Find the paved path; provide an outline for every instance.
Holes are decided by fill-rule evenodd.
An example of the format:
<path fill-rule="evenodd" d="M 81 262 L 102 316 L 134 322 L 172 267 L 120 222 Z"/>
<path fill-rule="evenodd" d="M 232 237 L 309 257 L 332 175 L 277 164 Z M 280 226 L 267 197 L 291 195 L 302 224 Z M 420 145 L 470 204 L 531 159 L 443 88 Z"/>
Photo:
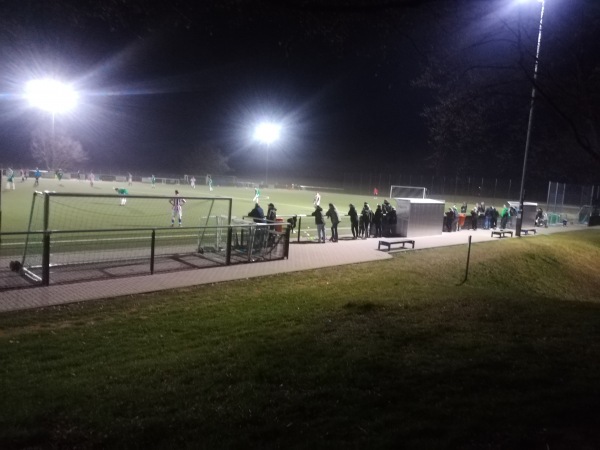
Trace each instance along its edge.
<path fill-rule="evenodd" d="M 391 258 L 391 253 L 377 250 L 378 239 L 372 238 L 364 240 L 341 239 L 338 243 L 319 244 L 310 242 L 290 244 L 290 259 L 276 261 L 235 265 L 133 277 L 103 280 L 11 290 L 0 293 L 0 313 L 91 300 L 144 293 L 191 286 L 320 268 L 324 267 L 381 260 Z M 410 238 L 416 241 L 415 250 L 427 248 L 457 245 L 467 245 L 469 235 L 474 243 L 493 240 L 505 241 L 496 237 L 492 238 L 489 230 L 464 231 L 445 233 L 440 235 Z M 566 227 L 553 227 L 545 229 L 538 229 L 538 235 L 588 228 L 578 225 Z M 535 236 L 523 236 L 522 239 L 535 239 Z"/>

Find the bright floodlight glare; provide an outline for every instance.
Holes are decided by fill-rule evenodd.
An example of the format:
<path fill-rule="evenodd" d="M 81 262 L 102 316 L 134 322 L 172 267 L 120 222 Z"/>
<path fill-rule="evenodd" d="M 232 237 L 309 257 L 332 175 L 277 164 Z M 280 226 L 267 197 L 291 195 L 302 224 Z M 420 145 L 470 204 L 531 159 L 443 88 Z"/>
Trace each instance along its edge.
<path fill-rule="evenodd" d="M 25 89 L 25 95 L 31 105 L 46 111 L 53 113 L 63 113 L 75 107 L 78 97 L 77 93 L 68 85 L 52 79 L 41 79 L 28 82 Z"/>
<path fill-rule="evenodd" d="M 256 127 L 254 135 L 255 139 L 267 144 L 270 144 L 278 139 L 280 134 L 281 126 L 273 123 L 262 123 Z"/>

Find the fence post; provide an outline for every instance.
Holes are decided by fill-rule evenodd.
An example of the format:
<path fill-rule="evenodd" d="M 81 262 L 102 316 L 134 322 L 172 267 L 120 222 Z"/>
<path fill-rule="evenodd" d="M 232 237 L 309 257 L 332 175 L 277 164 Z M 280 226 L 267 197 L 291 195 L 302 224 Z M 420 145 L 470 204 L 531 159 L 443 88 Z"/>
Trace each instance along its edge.
<path fill-rule="evenodd" d="M 151 235 L 151 247 L 150 268 L 150 274 L 154 274 L 155 253 L 155 229 L 153 229 Z"/>
<path fill-rule="evenodd" d="M 43 241 L 42 264 L 42 286 L 49 286 L 50 280 L 50 269 L 49 271 L 50 264 L 50 233 L 47 229 L 43 233 Z"/>
<path fill-rule="evenodd" d="M 230 265 L 231 263 L 231 258 L 232 240 L 233 230 L 230 224 L 228 227 L 227 233 L 227 237 L 226 258 L 226 265 Z"/>
<path fill-rule="evenodd" d="M 284 249 L 284 258 L 287 259 L 289 258 L 289 254 L 290 236 L 290 230 L 291 228 L 289 224 L 288 223 L 286 230 L 286 234 L 285 232 L 286 239 Z"/>
<path fill-rule="evenodd" d="M 298 217 L 297 230 L 297 241 L 299 244 L 300 240 L 301 233 L 302 221 L 302 217 Z"/>

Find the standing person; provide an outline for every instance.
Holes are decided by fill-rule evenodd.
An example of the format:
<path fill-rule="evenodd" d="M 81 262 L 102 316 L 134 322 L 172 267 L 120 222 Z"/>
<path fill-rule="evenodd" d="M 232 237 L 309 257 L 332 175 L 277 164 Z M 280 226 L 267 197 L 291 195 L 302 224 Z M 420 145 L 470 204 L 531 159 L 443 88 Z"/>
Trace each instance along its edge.
<path fill-rule="evenodd" d="M 318 242 L 326 243 L 325 222 L 325 218 L 323 213 L 323 209 L 318 205 L 317 205 L 314 212 L 311 215 L 315 217 L 315 224 L 317 228 L 317 232 Z"/>
<path fill-rule="evenodd" d="M 133 178 L 131 173 L 128 173 L 128 186 L 132 186 L 133 182 Z"/>
<path fill-rule="evenodd" d="M 352 236 L 353 234 L 353 239 L 357 239 L 359 235 L 359 223 L 358 212 L 353 204 L 349 204 L 349 208 L 350 208 L 347 215 L 350 217 Z"/>
<path fill-rule="evenodd" d="M 249 217 L 252 217 L 254 222 L 259 224 L 261 223 L 265 223 L 265 217 L 264 212 L 262 208 L 258 202 L 257 202 L 254 207 L 248 214 Z M 263 239 L 265 231 L 262 227 L 256 227 L 254 233 L 254 240 L 253 247 L 258 248 L 262 247 L 263 243 Z"/>
<path fill-rule="evenodd" d="M 34 186 L 38 186 L 39 184 L 39 180 L 41 176 L 41 172 L 40 172 L 39 168 L 36 167 L 36 169 L 34 173 L 35 183 L 34 181 Z"/>
<path fill-rule="evenodd" d="M 151 176 L 151 188 L 153 189 L 155 188 L 156 180 L 155 176 L 153 173 Z"/>
<path fill-rule="evenodd" d="M 21 182 L 25 182 L 26 179 L 25 170 L 23 169 L 20 170 L 21 178 Z"/>
<path fill-rule="evenodd" d="M 382 227 L 383 219 L 383 211 L 381 205 L 378 204 L 374 213 L 373 217 L 374 233 L 374 237 L 382 237 L 383 231 Z"/>
<path fill-rule="evenodd" d="M 313 200 L 313 206 L 315 207 L 320 206 L 321 197 L 320 196 L 319 192 L 316 192 L 316 193 Z"/>
<path fill-rule="evenodd" d="M 255 206 L 248 214 L 249 217 L 252 217 L 255 223 L 265 223 L 265 217 L 264 212 L 262 208 L 259 204 L 260 203 L 255 203 Z"/>
<path fill-rule="evenodd" d="M 331 203 L 329 203 L 329 208 L 327 212 L 326 211 L 326 215 L 331 221 L 331 232 L 332 234 L 330 240 L 332 242 L 338 242 L 338 225 L 340 221 L 339 215 L 337 210 L 335 206 Z"/>
<path fill-rule="evenodd" d="M 269 242 L 272 242 L 274 238 L 274 234 L 273 233 L 275 230 L 276 217 L 276 213 L 277 209 L 275 207 L 273 203 L 269 203 L 266 217 L 267 221 L 270 225 L 269 226 L 270 233 L 269 234 Z"/>
<path fill-rule="evenodd" d="M 114 189 L 121 198 L 120 205 L 122 206 L 126 205 L 126 201 L 127 201 L 126 197 L 128 194 L 128 190 L 124 188 L 120 188 L 116 187 Z"/>
<path fill-rule="evenodd" d="M 182 225 L 182 205 L 186 203 L 185 199 L 179 196 L 179 191 L 175 189 L 175 196 L 169 200 L 169 201 L 172 206 L 171 228 L 173 227 L 175 222 L 175 217 L 178 216 L 178 223 L 180 228 Z"/>
<path fill-rule="evenodd" d="M 196 180 L 194 176 L 192 174 L 192 177 L 190 179 L 190 184 L 193 189 L 195 189 Z"/>
<path fill-rule="evenodd" d="M 209 174 L 207 177 L 208 181 L 208 183 L 209 191 L 213 192 L 213 188 L 212 183 L 213 183 L 212 178 Z"/>
<path fill-rule="evenodd" d="M 93 172 L 90 172 L 89 177 L 90 186 L 93 187 L 94 187 L 95 176 Z"/>
<path fill-rule="evenodd" d="M 377 199 L 378 197 L 378 188 L 375 187 L 373 191 L 374 199 Z"/>
<path fill-rule="evenodd" d="M 485 208 L 484 219 L 485 219 L 484 224 L 484 229 L 489 231 L 490 227 L 491 229 L 493 212 L 492 207 L 489 206 Z"/>
<path fill-rule="evenodd" d="M 507 206 L 503 204 L 503 208 L 500 214 L 501 218 L 501 229 L 505 229 L 507 227 L 507 223 L 509 218 L 509 210 Z"/>
<path fill-rule="evenodd" d="M 6 189 L 10 189 L 15 190 L 14 176 L 14 172 L 12 168 L 9 167 L 6 172 L 7 180 Z"/>
<path fill-rule="evenodd" d="M 260 198 L 260 191 L 258 187 L 255 187 L 255 193 L 252 201 L 255 203 L 258 203 Z"/>
<path fill-rule="evenodd" d="M 57 172 L 57 178 L 59 182 L 62 181 L 63 176 L 63 172 L 62 169 L 59 168 Z"/>
<path fill-rule="evenodd" d="M 367 202 L 364 202 L 363 208 L 361 212 L 361 217 L 363 224 L 361 231 L 362 236 L 363 234 L 363 239 L 367 239 L 370 235 L 370 232 L 372 217 L 373 214 L 371 209 Z"/>
<path fill-rule="evenodd" d="M 478 209 L 476 205 L 471 211 L 471 229 L 473 230 L 477 230 L 478 224 Z"/>

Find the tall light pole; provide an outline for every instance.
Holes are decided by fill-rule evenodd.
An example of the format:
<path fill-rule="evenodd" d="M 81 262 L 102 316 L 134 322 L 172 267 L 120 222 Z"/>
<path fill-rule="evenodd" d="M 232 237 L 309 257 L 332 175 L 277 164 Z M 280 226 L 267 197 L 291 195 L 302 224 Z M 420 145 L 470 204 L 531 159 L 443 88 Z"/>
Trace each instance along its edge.
<path fill-rule="evenodd" d="M 526 168 L 530 144 L 533 118 L 536 93 L 536 84 L 538 72 L 539 58 L 542 34 L 542 29 L 545 4 L 545 0 L 538 0 L 541 4 L 539 26 L 536 50 L 535 59 L 532 91 L 531 95 L 529 115 L 527 129 L 524 155 L 520 190 L 519 211 L 516 226 L 516 236 L 521 236 L 522 223 L 523 219 L 524 198 L 525 194 L 525 186 Z"/>
<path fill-rule="evenodd" d="M 254 135 L 254 139 L 255 139 L 264 144 L 266 144 L 266 177 L 265 182 L 268 187 L 269 152 L 269 148 L 272 143 L 279 139 L 280 134 L 281 130 L 281 125 L 276 124 L 271 122 L 263 122 L 258 125 L 255 129 Z"/>

